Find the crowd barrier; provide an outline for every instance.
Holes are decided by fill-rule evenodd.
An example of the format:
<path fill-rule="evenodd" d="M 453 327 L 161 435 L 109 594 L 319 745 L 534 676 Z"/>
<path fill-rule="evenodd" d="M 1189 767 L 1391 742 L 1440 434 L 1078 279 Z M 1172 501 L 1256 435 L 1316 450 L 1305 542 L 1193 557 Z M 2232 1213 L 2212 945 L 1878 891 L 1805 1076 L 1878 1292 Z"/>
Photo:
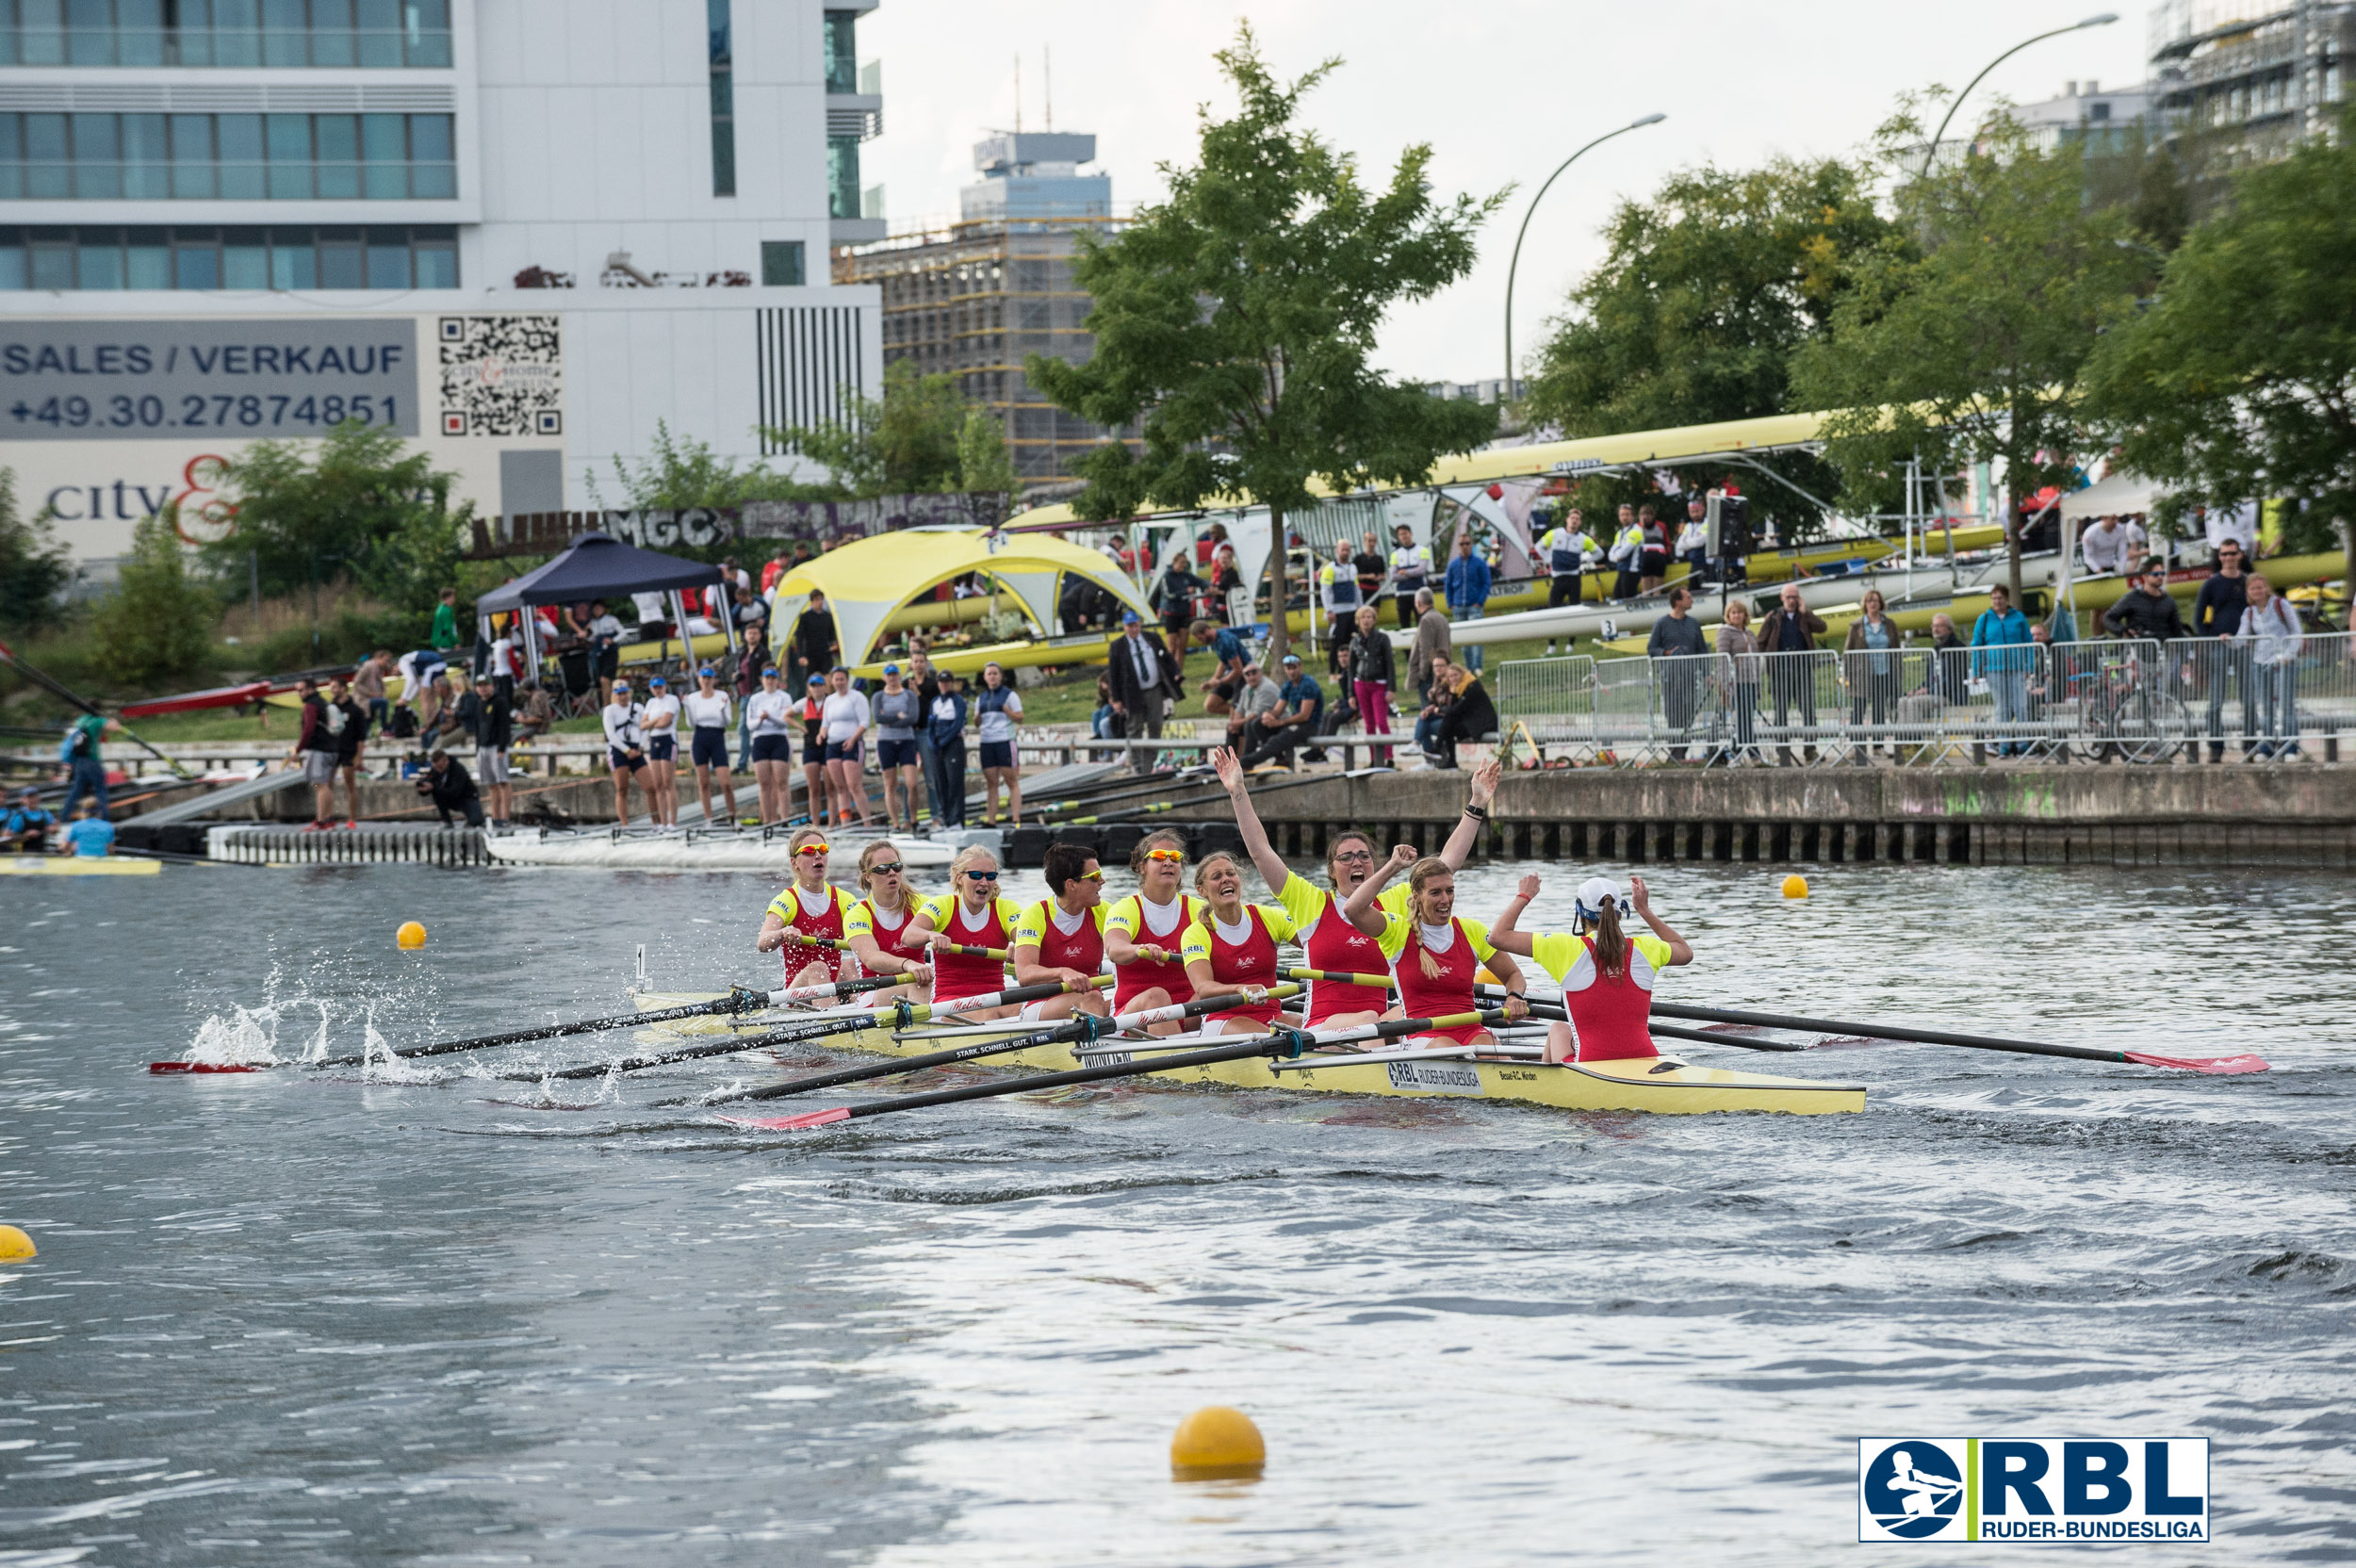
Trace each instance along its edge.
<path fill-rule="evenodd" d="M 1922 644 L 1894 649 L 1593 659 L 1583 656 L 1504 662 L 1493 671 L 1494 696 L 1505 726 L 1523 725 L 1549 756 L 1603 763 L 1826 764 L 1888 760 L 1911 766 L 2013 756 L 2053 761 L 2282 760 L 2336 756 L 2338 736 L 2356 731 L 2356 644 L 2344 632 L 2262 643 L 2204 639 L 2165 643 L 2135 639 L 1937 649 Z"/>

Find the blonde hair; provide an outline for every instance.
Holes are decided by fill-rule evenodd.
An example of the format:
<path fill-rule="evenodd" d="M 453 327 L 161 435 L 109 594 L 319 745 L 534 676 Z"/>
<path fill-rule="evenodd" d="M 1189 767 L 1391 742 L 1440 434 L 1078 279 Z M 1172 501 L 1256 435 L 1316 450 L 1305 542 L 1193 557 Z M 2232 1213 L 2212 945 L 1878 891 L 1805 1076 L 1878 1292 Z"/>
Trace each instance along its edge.
<path fill-rule="evenodd" d="M 895 853 L 895 848 L 889 840 L 878 839 L 869 843 L 861 850 L 857 864 L 857 884 L 861 892 L 872 895 L 870 884 L 872 862 L 881 855 Z M 902 904 L 904 907 L 909 901 L 908 891 L 904 881 Z"/>
<path fill-rule="evenodd" d="M 1198 892 L 1204 892 L 1207 874 L 1211 868 L 1222 861 L 1235 867 L 1239 878 L 1242 874 L 1241 864 L 1233 855 L 1225 851 L 1214 851 L 1197 865 L 1194 877 L 1194 884 Z"/>
<path fill-rule="evenodd" d="M 1879 589 L 1868 589 L 1860 599 L 1860 612 L 1878 605 L 1887 615 L 1887 604 Z"/>
<path fill-rule="evenodd" d="M 797 855 L 804 844 L 810 841 L 826 842 L 826 836 L 823 831 L 813 826 L 806 826 L 798 829 L 788 838 L 787 844 L 789 856 Z"/>
<path fill-rule="evenodd" d="M 1184 835 L 1170 829 L 1162 829 L 1141 838 L 1129 856 L 1129 863 L 1132 873 L 1142 876 L 1148 850 L 1159 846 L 1177 848 L 1183 855 L 1187 847 Z"/>
<path fill-rule="evenodd" d="M 1453 876 L 1454 869 L 1443 858 L 1436 856 L 1427 856 L 1416 860 L 1408 871 L 1408 882 L 1411 894 L 1419 894 L 1433 875 L 1444 874 Z M 1437 979 L 1445 972 L 1417 935 L 1415 944 L 1422 972 L 1427 979 Z M 1413 906 L 1411 899 L 1410 919 L 1420 924 L 1420 907 Z"/>
<path fill-rule="evenodd" d="M 999 866 L 998 856 L 985 844 L 970 843 L 957 853 L 949 868 L 949 874 L 953 884 L 970 866 L 986 859 L 994 867 Z"/>

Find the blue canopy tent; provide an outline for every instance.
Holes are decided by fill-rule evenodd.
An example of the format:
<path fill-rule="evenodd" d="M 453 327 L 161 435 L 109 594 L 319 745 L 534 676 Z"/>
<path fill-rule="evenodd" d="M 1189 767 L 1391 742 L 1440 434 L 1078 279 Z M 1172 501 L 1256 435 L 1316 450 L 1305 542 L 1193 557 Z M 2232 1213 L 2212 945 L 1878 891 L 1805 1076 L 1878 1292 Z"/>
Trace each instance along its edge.
<path fill-rule="evenodd" d="M 539 672 L 542 661 L 537 633 L 537 617 L 527 612 L 537 607 L 602 599 L 610 601 L 637 593 L 665 594 L 685 645 L 692 645 L 681 589 L 719 586 L 723 579 L 720 567 L 639 548 L 602 532 L 591 531 L 575 538 L 564 551 L 541 565 L 478 597 L 477 611 L 487 642 L 491 615 L 517 612 L 524 636 L 529 670 Z M 731 654 L 739 651 L 732 618 L 724 612 L 717 617 L 728 635 Z"/>

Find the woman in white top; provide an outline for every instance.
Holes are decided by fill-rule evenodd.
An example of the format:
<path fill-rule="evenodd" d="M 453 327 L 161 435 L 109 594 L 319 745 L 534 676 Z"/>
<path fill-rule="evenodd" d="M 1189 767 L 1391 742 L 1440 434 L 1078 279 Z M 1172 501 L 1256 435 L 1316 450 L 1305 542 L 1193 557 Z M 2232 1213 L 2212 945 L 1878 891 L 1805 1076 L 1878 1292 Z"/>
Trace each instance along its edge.
<path fill-rule="evenodd" d="M 761 689 L 751 695 L 746 702 L 746 719 L 751 731 L 751 756 L 760 792 L 760 816 L 764 826 L 784 823 L 789 815 L 794 699 L 783 688 L 777 669 L 772 664 L 761 670 Z"/>
<path fill-rule="evenodd" d="M 708 665 L 697 668 L 697 689 L 681 699 L 683 712 L 691 730 L 691 756 L 698 780 L 699 799 L 708 827 L 733 826 L 735 823 L 733 786 L 727 743 L 733 710 L 731 694 L 717 685 L 717 669 Z M 712 787 L 716 774 L 722 808 L 715 814 L 712 808 Z"/>
<path fill-rule="evenodd" d="M 864 757 L 863 736 L 872 720 L 867 697 L 853 688 L 848 669 L 839 665 L 829 672 L 830 692 L 823 703 L 822 721 L 826 775 L 836 804 L 836 822 L 841 826 L 846 804 L 856 808 L 862 831 L 872 827 L 863 776 Z"/>
<path fill-rule="evenodd" d="M 2244 694 L 2244 734 L 2262 738 L 2251 754 L 2260 758 L 2300 754 L 2296 689 L 2299 662 L 2304 650 L 2304 627 L 2296 609 L 2272 590 L 2269 580 L 2263 574 L 2250 573 L 2246 580 L 2247 610 L 2231 637 L 2250 659 L 2252 694 Z"/>
<path fill-rule="evenodd" d="M 651 821 L 659 825 L 676 825 L 678 814 L 676 774 L 676 740 L 681 706 L 679 699 L 668 692 L 666 678 L 657 674 L 649 678 L 649 695 L 642 706 L 640 722 L 647 761 L 646 786 Z"/>
<path fill-rule="evenodd" d="M 633 701 L 631 689 L 627 679 L 616 678 L 611 682 L 609 701 L 600 713 L 609 751 L 610 773 L 614 784 L 616 825 L 626 826 L 630 821 L 629 790 L 630 777 L 646 766 L 640 706 Z"/>
<path fill-rule="evenodd" d="M 987 825 L 997 826 L 997 800 L 1002 785 L 1008 792 L 1009 825 L 1019 826 L 1022 799 L 1015 727 L 1023 715 L 1023 703 L 1000 664 L 993 661 L 983 666 L 981 689 L 976 693 L 973 707 L 979 728 L 979 760 L 985 780 L 984 799 Z"/>

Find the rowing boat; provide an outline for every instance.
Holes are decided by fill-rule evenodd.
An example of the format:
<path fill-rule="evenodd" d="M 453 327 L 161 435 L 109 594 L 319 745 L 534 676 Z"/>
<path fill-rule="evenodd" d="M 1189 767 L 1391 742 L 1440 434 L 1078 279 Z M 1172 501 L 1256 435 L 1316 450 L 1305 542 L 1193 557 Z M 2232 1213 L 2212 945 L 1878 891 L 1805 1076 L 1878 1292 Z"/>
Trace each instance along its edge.
<path fill-rule="evenodd" d="M 1861 1112 L 1865 1107 L 1866 1086 L 1695 1067 L 1668 1056 L 1581 1064 L 1549 1064 L 1532 1059 L 1448 1057 L 1354 1063 L 1338 1054 L 1330 1066 L 1304 1067 L 1258 1057 L 1172 1070 L 1161 1075 L 1170 1081 L 1254 1089 L 1416 1099 L 1476 1098 L 1579 1111 L 1639 1111 L 1672 1115 L 1721 1111 L 1767 1111 L 1798 1114 Z M 825 1047 L 910 1057 L 956 1042 L 957 1037 L 924 1026 L 897 1034 L 881 1021 L 875 1026 L 824 1037 Z M 1067 1043 L 1057 1043 L 1008 1053 L 993 1062 L 1048 1071 L 1063 1071 L 1121 1059 L 1094 1051 L 1083 1061 Z M 688 1019 L 654 1027 L 683 1034 L 773 1029 L 791 1023 L 791 1015 L 771 1015 L 758 1021 L 739 1016 Z M 709 999 L 709 993 L 634 992 L 640 1009 L 668 1009 Z"/>
<path fill-rule="evenodd" d="M 19 857 L 0 857 L 0 874 L 63 876 L 90 876 L 152 875 L 160 873 L 161 862 L 149 859 L 120 858 L 109 857 L 57 857 L 26 855 Z"/>

